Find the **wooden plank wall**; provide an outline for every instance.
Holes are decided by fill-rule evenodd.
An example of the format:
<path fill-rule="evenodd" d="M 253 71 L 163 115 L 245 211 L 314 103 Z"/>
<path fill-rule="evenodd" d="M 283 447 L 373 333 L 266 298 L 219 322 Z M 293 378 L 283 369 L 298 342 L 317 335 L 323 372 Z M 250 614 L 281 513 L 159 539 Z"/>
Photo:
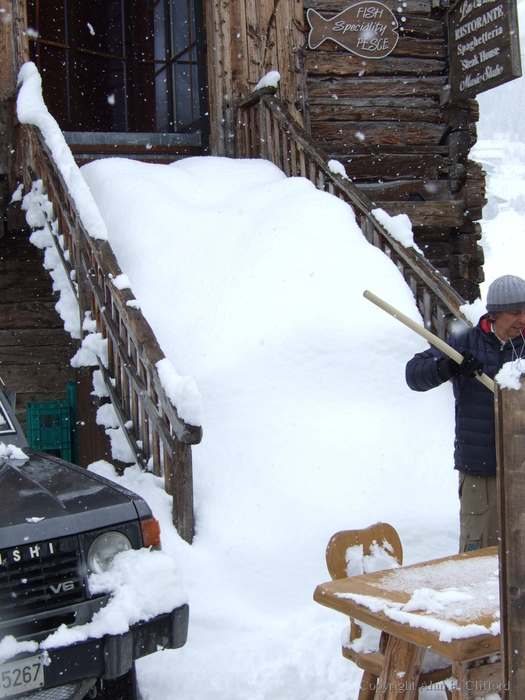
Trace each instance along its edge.
<path fill-rule="evenodd" d="M 270 71 L 278 70 L 281 76 L 277 95 L 298 121 L 303 124 L 305 111 L 305 73 L 303 48 L 305 39 L 304 31 L 303 0 L 208 0 L 204 0 L 204 13 L 207 36 L 207 60 L 210 113 L 210 139 L 211 151 L 214 155 L 235 156 L 236 103 L 251 93 L 261 78 Z"/>
<path fill-rule="evenodd" d="M 6 233 L 0 240 L 0 376 L 8 388 L 16 392 L 16 416 L 25 430 L 27 402 L 66 400 L 66 382 L 75 379 L 75 373 L 70 364 L 70 359 L 76 352 L 70 337 L 63 329 L 63 322 L 54 308 L 58 298 L 52 291 L 52 280 L 42 267 L 43 253 L 29 242 L 29 231 L 12 231 Z"/>
<path fill-rule="evenodd" d="M 483 255 L 478 243 L 481 233 L 478 223 L 485 203 L 485 179 L 480 166 L 467 158 L 476 140 L 476 122 L 479 116 L 477 102 L 470 100 L 459 106 L 440 106 L 440 97 L 447 83 L 447 42 L 444 11 L 431 0 L 407 0 L 402 3 L 384 0 L 384 4 L 398 17 L 400 38 L 394 51 L 386 58 L 373 60 L 356 57 L 330 40 L 326 41 L 316 50 L 306 49 L 307 86 L 310 129 L 313 139 L 326 154 L 344 163 L 348 175 L 375 203 L 393 214 L 403 212 L 412 214 L 416 241 L 435 266 L 444 274 L 463 297 L 471 301 L 479 295 L 478 282 L 483 280 Z M 353 4 L 350 0 L 304 0 L 304 9 L 312 8 L 328 19 Z"/>
<path fill-rule="evenodd" d="M 20 133 L 15 116 L 16 78 L 19 66 L 28 59 L 24 0 L 0 0 L 3 21 L 0 44 L 0 123 L 1 127 L 0 160 L 0 212 L 3 224 L 0 233 L 0 376 L 8 388 L 16 393 L 16 415 L 25 431 L 26 425 L 26 402 L 66 400 L 66 383 L 76 378 L 69 362 L 75 351 L 70 336 L 63 330 L 63 322 L 54 307 L 59 297 L 52 291 L 52 279 L 43 267 L 43 252 L 29 242 L 30 232 L 25 223 L 25 218 L 18 205 L 9 205 L 11 195 L 26 175 L 20 164 L 21 152 Z"/>
<path fill-rule="evenodd" d="M 306 12 L 310 8 L 330 18 L 353 4 L 352 0 L 240 0 L 205 0 L 212 154 L 235 156 L 235 103 L 252 92 L 259 79 L 270 70 L 278 70 L 281 76 L 277 96 L 327 156 L 343 162 L 349 176 L 375 203 L 393 214 L 406 211 L 413 220 L 416 241 L 432 262 L 468 301 L 479 296 L 479 282 L 483 280 L 483 253 L 478 243 L 482 233 L 478 223 L 485 201 L 485 178 L 480 166 L 469 159 L 469 153 L 476 140 L 477 102 L 471 99 L 459 106 L 441 106 L 440 99 L 448 80 L 445 11 L 439 7 L 439 0 L 387 0 L 383 3 L 398 17 L 400 39 L 391 56 L 378 60 L 358 58 L 328 39 L 317 50 L 306 49 L 309 30 Z"/>
<path fill-rule="evenodd" d="M 443 141 L 448 128 L 448 115 L 439 107 L 439 95 L 446 83 L 446 49 L 442 13 L 431 9 L 430 1 L 410 0 L 402 3 L 404 23 L 397 10 L 402 4 L 387 1 L 383 3 L 390 8 L 400 22 L 399 41 L 393 53 L 384 59 L 368 60 L 357 57 L 328 40 L 316 50 L 307 50 L 308 89 L 312 136 L 322 142 L 328 155 L 341 154 L 356 180 L 377 179 L 382 176 L 388 180 L 419 177 L 435 180 L 450 169 L 449 150 Z M 353 3 L 346 0 L 305 0 L 305 5 L 329 16 Z M 409 148 L 416 138 L 418 150 Z M 420 158 L 423 152 L 426 156 L 425 161 Z"/>

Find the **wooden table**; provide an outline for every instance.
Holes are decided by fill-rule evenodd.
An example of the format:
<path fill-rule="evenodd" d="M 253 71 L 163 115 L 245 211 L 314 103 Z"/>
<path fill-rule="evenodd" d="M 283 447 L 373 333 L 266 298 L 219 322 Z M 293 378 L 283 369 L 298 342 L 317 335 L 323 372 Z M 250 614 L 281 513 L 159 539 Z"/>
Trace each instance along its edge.
<path fill-rule="evenodd" d="M 315 590 L 314 599 L 318 602 L 389 634 L 384 655 L 384 661 L 375 696 L 376 700 L 412 700 L 418 697 L 417 683 L 425 650 L 429 649 L 451 661 L 454 682 L 452 696 L 456 700 L 479 697 L 496 690 L 501 677 L 501 664 L 490 664 L 479 680 L 472 680 L 472 662 L 499 653 L 499 587 L 497 546 L 390 570 L 340 579 L 319 585 Z"/>

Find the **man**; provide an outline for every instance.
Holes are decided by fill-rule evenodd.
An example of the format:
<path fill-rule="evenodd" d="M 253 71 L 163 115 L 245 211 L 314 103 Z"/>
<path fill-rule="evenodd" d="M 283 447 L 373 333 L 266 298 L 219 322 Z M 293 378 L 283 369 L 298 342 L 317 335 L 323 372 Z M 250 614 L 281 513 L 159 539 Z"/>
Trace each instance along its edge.
<path fill-rule="evenodd" d="M 417 354 L 406 365 L 406 382 L 413 391 L 425 391 L 452 380 L 456 406 L 456 424 L 454 462 L 459 475 L 460 519 L 460 552 L 496 545 L 498 541 L 494 399 L 493 393 L 476 379 L 476 375 L 484 372 L 493 379 L 505 362 L 518 361 L 523 357 L 525 370 L 525 280 L 512 275 L 505 275 L 493 281 L 488 289 L 486 309 L 488 313 L 481 318 L 477 326 L 449 337 L 447 343 L 464 357 L 460 365 L 435 348 Z"/>

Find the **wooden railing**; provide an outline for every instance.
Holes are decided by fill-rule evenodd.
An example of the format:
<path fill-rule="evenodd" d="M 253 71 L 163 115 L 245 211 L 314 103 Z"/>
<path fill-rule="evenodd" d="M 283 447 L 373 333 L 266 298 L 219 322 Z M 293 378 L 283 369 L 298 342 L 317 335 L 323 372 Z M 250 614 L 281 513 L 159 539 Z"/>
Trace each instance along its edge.
<path fill-rule="evenodd" d="M 180 535 L 188 542 L 192 542 L 194 527 L 191 445 L 199 443 L 202 437 L 202 427 L 189 425 L 182 420 L 163 389 L 156 366 L 164 356 L 152 330 L 140 311 L 125 304 L 133 298 L 131 290 L 118 290 L 110 281 L 122 273 L 109 244 L 91 237 L 86 231 L 63 178 L 37 128 L 24 125 L 24 161 L 32 180 L 41 179 L 58 223 L 58 235 L 54 237 L 56 248 L 70 280 L 74 275 L 77 283 L 74 289 L 78 296 L 81 312 L 91 311 L 98 330 L 108 343 L 108 367 L 99 361 L 99 366 L 118 418 L 138 464 L 164 477 L 167 492 L 173 495 L 173 521 Z M 238 156 L 249 158 L 266 158 L 281 168 L 286 175 L 307 177 L 319 188 L 341 198 L 352 206 L 358 223 L 367 239 L 392 259 L 411 288 L 427 328 L 443 339 L 448 335 L 449 320 L 454 317 L 466 320 L 459 308 L 465 302 L 425 258 L 412 248 L 406 248 L 392 237 L 372 214 L 373 205 L 350 181 L 331 171 L 324 155 L 314 147 L 307 134 L 287 113 L 272 94 L 262 91 L 250 96 L 239 105 L 239 127 Z"/>
<path fill-rule="evenodd" d="M 81 313 L 90 310 L 98 330 L 108 343 L 108 367 L 99 360 L 99 366 L 122 428 L 138 464 L 156 474 L 164 476 L 166 491 L 173 496 L 173 521 L 181 537 L 191 543 L 194 532 L 192 469 L 191 445 L 201 442 L 202 427 L 187 424 L 179 418 L 176 408 L 168 398 L 161 384 L 155 364 L 165 357 L 152 330 L 140 311 L 125 304 L 134 297 L 129 289 L 119 290 L 110 282 L 122 272 L 108 242 L 94 239 L 86 231 L 63 178 L 37 128 L 25 125 L 24 130 L 25 163 L 32 180 L 41 179 L 48 198 L 52 203 L 54 215 L 58 222 L 58 235 L 54 236 L 55 246 L 69 278 L 75 276 Z"/>
<path fill-rule="evenodd" d="M 369 199 L 349 180 L 330 170 L 326 156 L 314 145 L 306 132 L 289 114 L 275 97 L 273 89 L 264 89 L 249 96 L 238 104 L 237 156 L 245 158 L 264 158 L 275 164 L 288 176 L 299 176 L 308 178 L 318 189 L 329 192 L 349 203 L 355 212 L 357 222 L 368 241 L 383 251 L 397 266 L 413 293 L 427 329 L 444 339 L 449 335 L 450 322 L 454 317 L 469 323 L 459 308 L 466 303 L 463 299 L 425 257 L 412 248 L 407 248 L 393 238 L 372 214 L 374 207 Z"/>

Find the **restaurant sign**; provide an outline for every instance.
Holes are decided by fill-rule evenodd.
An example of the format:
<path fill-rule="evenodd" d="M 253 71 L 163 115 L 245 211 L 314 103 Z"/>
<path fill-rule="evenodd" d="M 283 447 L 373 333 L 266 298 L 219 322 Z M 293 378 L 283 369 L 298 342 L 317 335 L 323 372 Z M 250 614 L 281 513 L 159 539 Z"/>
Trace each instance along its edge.
<path fill-rule="evenodd" d="M 516 4 L 516 0 L 461 0 L 448 10 L 448 22 L 450 57 L 450 101 L 455 101 L 471 98 L 482 92 L 521 76 L 521 66 Z"/>
<path fill-rule="evenodd" d="M 397 31 L 398 21 L 390 9 L 381 3 L 374 0 L 357 2 L 333 17 L 327 18 L 310 8 L 307 13 L 307 17 L 310 27 L 308 43 L 310 49 L 316 49 L 327 40 L 331 40 L 354 55 L 364 58 L 379 59 L 385 58 L 394 50 L 399 38 Z"/>

